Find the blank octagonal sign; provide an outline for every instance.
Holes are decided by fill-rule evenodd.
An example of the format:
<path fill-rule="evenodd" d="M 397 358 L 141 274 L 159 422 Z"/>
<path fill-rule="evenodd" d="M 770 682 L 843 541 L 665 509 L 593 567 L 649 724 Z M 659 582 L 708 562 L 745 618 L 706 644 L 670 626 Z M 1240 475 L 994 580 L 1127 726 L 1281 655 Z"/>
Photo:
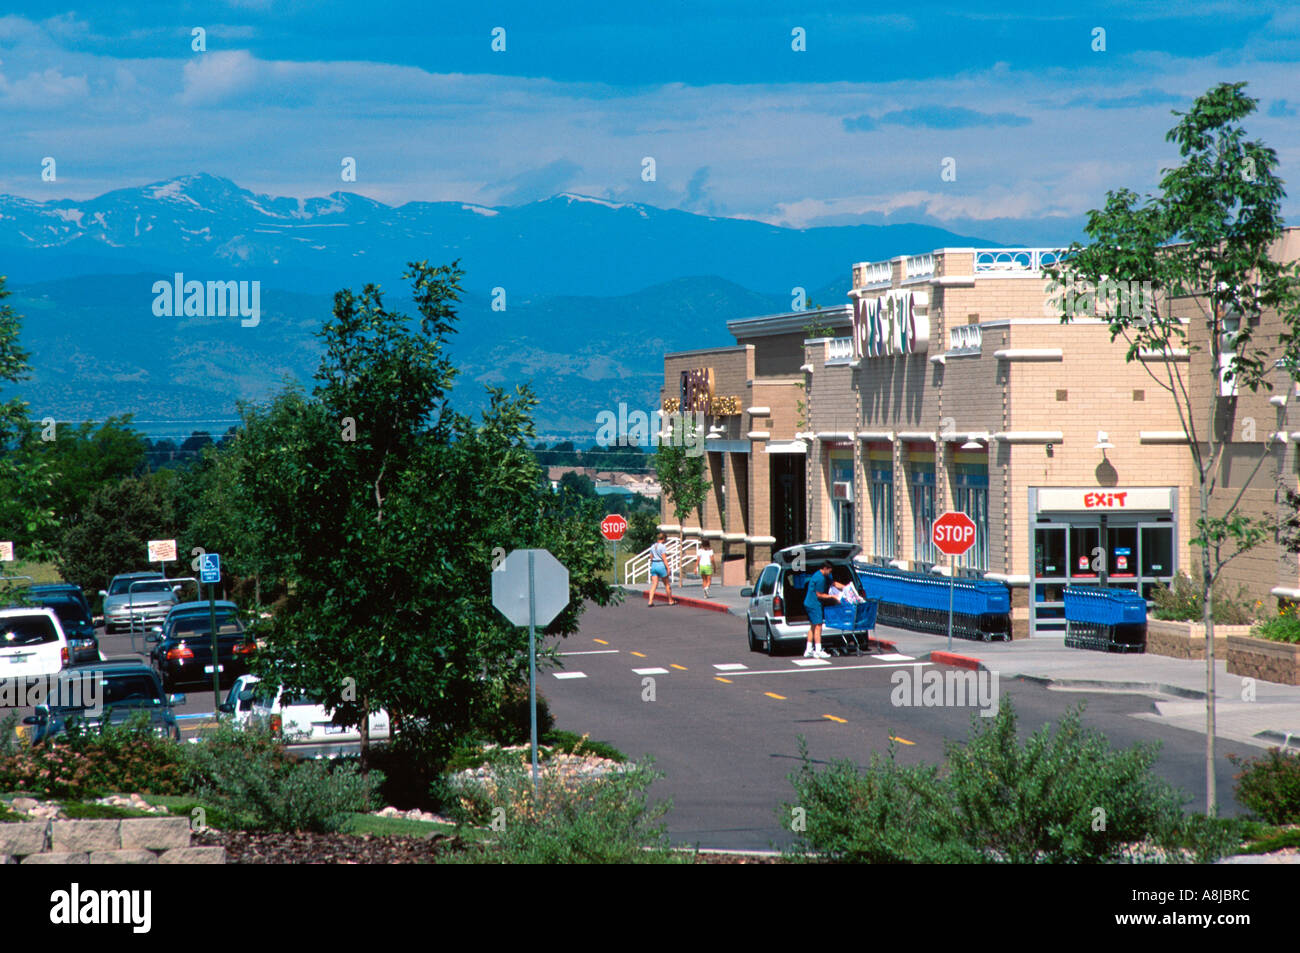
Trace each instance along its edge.
<path fill-rule="evenodd" d="M 569 571 L 546 549 L 513 550 L 492 573 L 492 603 L 509 621 L 518 626 L 529 626 L 529 558 L 531 553 L 533 561 L 535 611 L 535 625 L 543 627 L 549 624 L 569 603 Z"/>

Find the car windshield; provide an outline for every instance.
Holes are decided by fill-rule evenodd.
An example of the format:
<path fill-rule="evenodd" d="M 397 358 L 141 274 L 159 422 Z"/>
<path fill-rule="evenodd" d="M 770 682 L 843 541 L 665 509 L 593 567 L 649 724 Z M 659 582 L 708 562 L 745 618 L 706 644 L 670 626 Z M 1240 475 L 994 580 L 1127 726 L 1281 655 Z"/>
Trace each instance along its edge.
<path fill-rule="evenodd" d="M 90 685 L 76 684 L 71 679 L 62 695 L 60 708 L 70 708 L 160 706 L 165 701 L 154 678 L 146 672 L 106 673 L 100 678 L 98 691 L 92 691 Z"/>
<path fill-rule="evenodd" d="M 148 593 L 172 593 L 171 584 L 163 580 L 139 582 L 130 589 L 131 594 L 138 595 Z M 123 589 L 123 594 L 128 590 Z"/>
<path fill-rule="evenodd" d="M 108 595 L 124 595 L 128 592 L 138 593 L 149 592 L 160 592 L 160 589 L 150 589 L 145 585 L 139 585 L 131 590 L 131 582 L 140 582 L 140 577 L 136 575 L 135 579 L 113 579 L 113 585 L 108 588 Z M 166 590 L 171 588 L 161 580 L 157 580 L 157 584 Z M 147 575 L 144 579 L 148 579 Z"/>
<path fill-rule="evenodd" d="M 0 620 L 0 649 L 45 644 L 58 641 L 58 636 L 52 620 L 44 615 L 8 617 Z"/>

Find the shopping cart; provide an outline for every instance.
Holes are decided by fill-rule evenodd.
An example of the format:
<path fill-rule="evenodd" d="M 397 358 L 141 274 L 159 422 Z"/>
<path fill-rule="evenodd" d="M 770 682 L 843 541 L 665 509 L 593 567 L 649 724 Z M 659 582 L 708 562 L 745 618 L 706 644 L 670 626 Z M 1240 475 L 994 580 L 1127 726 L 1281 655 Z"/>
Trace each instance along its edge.
<path fill-rule="evenodd" d="M 869 638 L 875 627 L 879 602 L 875 599 L 859 603 L 843 603 L 823 609 L 823 625 L 841 631 L 844 642 L 843 653 L 847 655 L 850 639 L 856 656 L 862 656 L 859 634 L 865 632 Z"/>

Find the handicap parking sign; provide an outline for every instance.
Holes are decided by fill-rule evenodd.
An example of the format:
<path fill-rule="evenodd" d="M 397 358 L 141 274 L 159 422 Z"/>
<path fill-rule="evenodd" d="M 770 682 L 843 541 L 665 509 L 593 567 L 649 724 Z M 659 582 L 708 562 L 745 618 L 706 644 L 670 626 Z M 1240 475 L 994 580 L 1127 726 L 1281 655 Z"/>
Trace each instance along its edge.
<path fill-rule="evenodd" d="M 202 583 L 215 584 L 220 582 L 220 563 L 219 554 L 215 553 L 201 553 L 200 575 Z"/>

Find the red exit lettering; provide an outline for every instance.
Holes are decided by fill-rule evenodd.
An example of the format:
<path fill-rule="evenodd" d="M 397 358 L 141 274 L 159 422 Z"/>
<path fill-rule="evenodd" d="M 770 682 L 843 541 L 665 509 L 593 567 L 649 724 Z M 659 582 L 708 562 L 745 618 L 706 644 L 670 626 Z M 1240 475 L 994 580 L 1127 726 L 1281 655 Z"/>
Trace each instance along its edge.
<path fill-rule="evenodd" d="M 1124 507 L 1127 494 L 1126 492 L 1105 493 L 1099 492 L 1088 492 L 1084 494 L 1084 508 L 1097 508 Z"/>

